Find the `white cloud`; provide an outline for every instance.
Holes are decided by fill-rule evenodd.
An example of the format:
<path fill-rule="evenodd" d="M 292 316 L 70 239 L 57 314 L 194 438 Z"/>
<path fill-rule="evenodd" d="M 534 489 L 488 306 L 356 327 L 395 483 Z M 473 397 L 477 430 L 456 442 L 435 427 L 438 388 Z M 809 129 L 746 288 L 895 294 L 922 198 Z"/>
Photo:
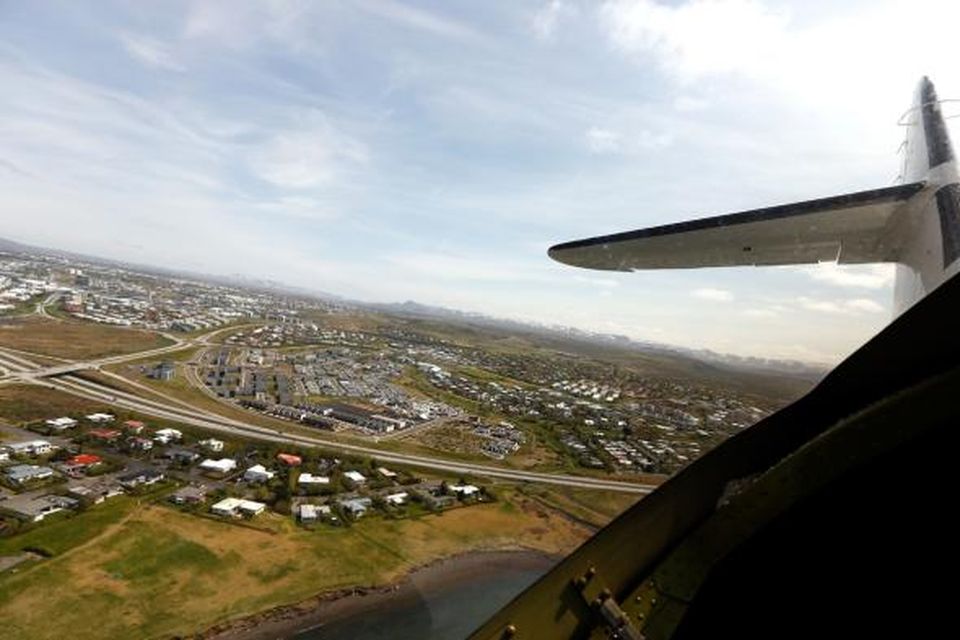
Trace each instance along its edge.
<path fill-rule="evenodd" d="M 772 318 L 777 317 L 780 315 L 776 310 L 768 308 L 752 308 L 743 310 L 743 315 L 752 318 Z"/>
<path fill-rule="evenodd" d="M 706 300 L 718 302 L 731 302 L 734 298 L 733 294 L 728 290 L 713 288 L 701 288 L 693 291 L 692 294 L 695 297 Z"/>
<path fill-rule="evenodd" d="M 579 275 L 575 275 L 573 280 L 602 289 L 609 290 L 617 287 L 621 284 L 616 280 L 609 278 L 591 277 Z"/>
<path fill-rule="evenodd" d="M 120 39 L 122 46 L 131 56 L 150 67 L 174 71 L 184 71 L 184 67 L 176 59 L 168 46 L 153 38 L 141 35 L 121 34 Z"/>
<path fill-rule="evenodd" d="M 674 101 L 673 106 L 678 112 L 689 113 L 702 111 L 709 107 L 709 102 L 703 99 L 690 96 L 678 96 Z"/>
<path fill-rule="evenodd" d="M 835 263 L 821 263 L 815 266 L 801 267 L 800 270 L 819 282 L 824 282 L 836 286 L 856 288 L 881 289 L 889 286 L 893 283 L 895 269 L 893 264 L 861 265 L 839 265 Z"/>
<path fill-rule="evenodd" d="M 572 8 L 568 6 L 561 0 L 551 0 L 538 10 L 534 15 L 531 21 L 531 28 L 535 36 L 542 41 L 546 41 L 551 40 L 554 36 L 560 20 L 563 14 L 568 12 L 572 12 Z"/>
<path fill-rule="evenodd" d="M 272 215 L 278 215 L 306 220 L 331 220 L 338 217 L 338 212 L 330 206 L 318 201 L 314 198 L 297 196 L 282 196 L 276 200 L 261 203 L 256 206 L 265 213 Z"/>
<path fill-rule="evenodd" d="M 884 312 L 884 307 L 872 300 L 865 298 L 860 298 L 841 300 L 827 300 L 804 297 L 798 297 L 797 302 L 801 308 L 820 313 L 840 315 L 859 315 L 865 313 L 872 314 Z"/>
<path fill-rule="evenodd" d="M 265 144 L 253 150 L 249 157 L 250 168 L 262 179 L 282 188 L 304 189 L 327 185 L 345 171 L 367 161 L 368 153 L 365 145 L 341 132 L 321 118 L 313 118 L 314 122 L 306 130 L 293 130 L 273 135 Z"/>
<path fill-rule="evenodd" d="M 860 311 L 868 313 L 881 313 L 884 311 L 884 307 L 878 303 L 870 299 L 864 298 L 858 298 L 846 301 L 845 306 L 851 310 Z"/>
<path fill-rule="evenodd" d="M 615 0 L 604 5 L 600 12 L 601 22 L 614 46 L 629 54 L 656 57 L 667 68 L 689 78 L 695 78 L 703 74 L 754 69 L 758 60 L 765 61 L 780 50 L 779 40 L 786 26 L 786 17 L 752 0 L 699 0 L 677 5 L 666 5 L 647 0 Z"/>
<path fill-rule="evenodd" d="M 643 130 L 639 133 L 637 141 L 640 148 L 650 150 L 660 149 L 669 146 L 673 143 L 673 137 L 667 133 L 657 133 L 647 130 Z"/>
<path fill-rule="evenodd" d="M 591 127 L 586 133 L 586 139 L 587 145 L 591 153 L 598 154 L 607 154 L 619 152 L 621 147 L 621 139 L 619 134 L 611 130 L 598 127 Z"/>
<path fill-rule="evenodd" d="M 495 46 L 488 36 L 461 22 L 440 15 L 391 0 L 361 0 L 356 4 L 365 12 L 393 22 L 400 25 L 461 42 L 469 42 L 489 47 Z"/>
<path fill-rule="evenodd" d="M 600 25 L 612 47 L 644 65 L 655 64 L 686 85 L 707 76 L 726 75 L 760 81 L 763 92 L 779 91 L 808 104 L 835 105 L 837 96 L 860 96 L 858 113 L 863 113 L 862 105 L 904 105 L 904 91 L 926 73 L 945 85 L 953 81 L 954 27 L 960 20 L 960 4 L 933 0 L 880 0 L 825 12 L 809 2 L 790 7 L 756 0 L 697 0 L 668 4 L 645 0 L 610 0 L 599 8 Z M 922 20 L 924 15 L 937 15 L 937 20 Z M 897 34 L 893 46 L 890 34 Z"/>

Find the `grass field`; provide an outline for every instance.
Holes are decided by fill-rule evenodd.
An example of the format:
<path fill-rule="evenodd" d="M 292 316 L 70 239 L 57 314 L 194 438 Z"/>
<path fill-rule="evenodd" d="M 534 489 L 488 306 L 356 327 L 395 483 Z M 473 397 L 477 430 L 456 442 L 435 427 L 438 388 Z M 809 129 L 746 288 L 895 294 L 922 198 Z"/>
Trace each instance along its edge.
<path fill-rule="evenodd" d="M 60 321 L 29 317 L 0 323 L 0 346 L 13 348 L 45 355 L 76 359 L 86 359 L 130 353 L 170 345 L 170 341 L 161 335 L 146 331 L 120 328 L 91 323 Z"/>
<path fill-rule="evenodd" d="M 38 420 L 67 415 L 80 415 L 109 409 L 105 404 L 81 398 L 45 387 L 29 384 L 0 385 L 0 417 L 15 423 L 26 423 Z"/>
<path fill-rule="evenodd" d="M 56 557 L 102 534 L 107 527 L 116 523 L 133 510 L 136 504 L 133 498 L 120 496 L 93 507 L 73 517 L 64 517 L 55 521 L 38 525 L 33 529 L 8 538 L 0 538 L 0 555 L 13 554 L 28 548 L 42 551 L 46 555 Z"/>
<path fill-rule="evenodd" d="M 641 496 L 615 492 L 607 492 L 556 486 L 531 486 L 523 487 L 524 494 L 539 501 L 549 507 L 563 512 L 593 527 L 600 528 L 633 505 Z"/>
<path fill-rule="evenodd" d="M 196 632 L 214 623 L 305 598 L 325 590 L 357 585 L 374 585 L 394 580 L 410 569 L 442 557 L 470 550 L 527 547 L 555 553 L 569 552 L 585 538 L 587 530 L 521 494 L 510 494 L 507 502 L 477 506 L 406 520 L 367 519 L 350 528 L 322 527 L 315 531 L 298 530 L 289 518 L 272 515 L 260 516 L 274 521 L 281 533 L 272 534 L 183 514 L 163 506 L 142 505 L 126 513 L 119 507 L 111 523 L 99 523 L 102 533 L 69 551 L 0 579 L 0 617 L 9 636 L 23 639 L 129 637 L 156 638 Z"/>

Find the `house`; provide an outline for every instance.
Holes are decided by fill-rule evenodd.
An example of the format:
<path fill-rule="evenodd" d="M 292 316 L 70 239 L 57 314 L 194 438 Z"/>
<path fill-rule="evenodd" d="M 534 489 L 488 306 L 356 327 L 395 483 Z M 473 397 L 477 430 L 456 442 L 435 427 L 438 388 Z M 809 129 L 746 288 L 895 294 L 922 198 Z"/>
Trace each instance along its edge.
<path fill-rule="evenodd" d="M 173 461 L 177 463 L 188 465 L 193 463 L 200 458 L 199 454 L 189 449 L 181 448 L 168 448 L 162 455 L 162 457 Z"/>
<path fill-rule="evenodd" d="M 199 467 L 205 471 L 222 474 L 226 474 L 236 469 L 237 465 L 235 460 L 227 458 L 223 458 L 216 460 L 210 459 L 206 459 L 200 463 Z"/>
<path fill-rule="evenodd" d="M 344 477 L 353 483 L 358 485 L 366 483 L 366 477 L 356 471 L 348 471 L 343 473 Z"/>
<path fill-rule="evenodd" d="M 396 478 L 398 474 L 383 467 L 377 469 L 379 474 L 385 478 L 392 479 Z"/>
<path fill-rule="evenodd" d="M 329 515 L 331 514 L 331 508 L 326 505 L 300 504 L 297 510 L 298 519 L 302 522 L 314 522 L 322 516 Z"/>
<path fill-rule="evenodd" d="M 59 417 L 61 418 L 49 419 L 44 422 L 50 429 L 52 431 L 61 432 L 76 427 L 78 423 L 75 419 L 68 417 Z"/>
<path fill-rule="evenodd" d="M 152 449 L 154 445 L 153 441 L 148 438 L 137 436 L 132 436 L 127 439 L 127 444 L 131 450 L 138 451 L 148 451 Z"/>
<path fill-rule="evenodd" d="M 225 444 L 223 441 L 213 438 L 208 438 L 199 442 L 199 445 L 205 449 L 211 452 L 218 453 L 223 451 Z"/>
<path fill-rule="evenodd" d="M 206 498 L 207 490 L 204 485 L 191 485 L 180 489 L 169 496 L 170 502 L 180 505 L 187 504 L 198 504 L 203 502 Z"/>
<path fill-rule="evenodd" d="M 404 505 L 408 501 L 409 497 L 408 493 L 404 492 L 399 492 L 384 496 L 384 499 L 388 504 L 396 506 L 400 506 Z"/>
<path fill-rule="evenodd" d="M 429 508 L 438 510 L 452 506 L 457 502 L 454 496 L 444 495 L 434 495 L 430 493 L 425 493 L 422 497 L 425 505 Z"/>
<path fill-rule="evenodd" d="M 36 456 L 51 454 L 57 447 L 49 442 L 44 440 L 33 440 L 24 442 L 12 443 L 7 445 L 11 452 L 18 455 L 25 455 Z"/>
<path fill-rule="evenodd" d="M 362 498 L 356 498 L 341 500 L 339 503 L 346 513 L 355 518 L 361 517 L 365 514 L 372 504 L 372 499 L 364 497 Z"/>
<path fill-rule="evenodd" d="M 141 485 L 151 485 L 164 479 L 164 474 L 157 470 L 150 468 L 146 468 L 122 475 L 118 479 L 121 485 L 127 489 L 132 489 Z"/>
<path fill-rule="evenodd" d="M 287 466 L 298 466 L 302 464 L 302 457 L 293 454 L 281 453 L 277 453 L 277 460 Z"/>
<path fill-rule="evenodd" d="M 92 454 L 78 454 L 68 459 L 65 464 L 70 467 L 75 467 L 82 468 L 94 466 L 99 464 L 103 461 L 99 456 Z"/>
<path fill-rule="evenodd" d="M 255 516 L 265 511 L 266 505 L 262 503 L 237 498 L 229 497 L 211 506 L 211 512 L 217 515 L 228 517 L 237 517 L 238 515 Z"/>
<path fill-rule="evenodd" d="M 9 467 L 4 470 L 6 477 L 12 482 L 18 484 L 23 484 L 27 482 L 45 479 L 51 477 L 55 474 L 50 467 L 27 464 L 21 464 Z"/>
<path fill-rule="evenodd" d="M 476 494 L 480 491 L 479 487 L 467 484 L 460 484 L 458 485 L 449 485 L 448 487 L 449 491 L 453 493 L 460 498 L 472 496 Z"/>
<path fill-rule="evenodd" d="M 4 509 L 25 520 L 32 522 L 40 522 L 48 515 L 68 509 L 76 509 L 79 505 L 79 501 L 73 498 L 57 495 L 48 495 L 26 500 L 12 500 L 4 503 Z"/>
<path fill-rule="evenodd" d="M 301 473 L 297 480 L 297 484 L 306 487 L 327 486 L 330 482 L 330 478 L 326 476 L 315 475 L 308 473 Z"/>
<path fill-rule="evenodd" d="M 174 378 L 176 369 L 175 364 L 171 362 L 162 362 L 153 368 L 148 375 L 152 378 L 163 381 L 168 381 Z"/>
<path fill-rule="evenodd" d="M 243 477 L 244 481 L 252 483 L 264 483 L 269 481 L 275 476 L 275 472 L 267 470 L 266 468 L 261 465 L 254 465 L 246 470 Z"/>
<path fill-rule="evenodd" d="M 137 420 L 127 420 L 122 423 L 123 428 L 129 433 L 136 434 L 140 434 L 146 427 L 145 423 L 141 421 Z"/>
<path fill-rule="evenodd" d="M 182 433 L 178 430 L 170 428 L 164 428 L 155 432 L 154 437 L 154 441 L 164 444 L 168 444 L 174 441 L 178 441 L 182 439 Z"/>
<path fill-rule="evenodd" d="M 0 448 L 0 463 L 4 463 L 9 462 L 10 458 L 10 453 L 4 448 Z"/>
<path fill-rule="evenodd" d="M 107 480 L 98 480 L 90 483 L 72 485 L 67 487 L 67 491 L 76 497 L 88 499 L 91 503 L 96 504 L 102 503 L 107 498 L 113 497 L 124 494 L 122 488 L 118 483 Z"/>
<path fill-rule="evenodd" d="M 112 442 L 116 440 L 121 436 L 121 431 L 114 429 L 99 428 L 93 429 L 87 432 L 89 437 L 105 442 Z"/>
<path fill-rule="evenodd" d="M 111 422 L 116 418 L 112 414 L 102 413 L 94 413 L 85 416 L 86 420 L 95 423 L 107 423 Z"/>

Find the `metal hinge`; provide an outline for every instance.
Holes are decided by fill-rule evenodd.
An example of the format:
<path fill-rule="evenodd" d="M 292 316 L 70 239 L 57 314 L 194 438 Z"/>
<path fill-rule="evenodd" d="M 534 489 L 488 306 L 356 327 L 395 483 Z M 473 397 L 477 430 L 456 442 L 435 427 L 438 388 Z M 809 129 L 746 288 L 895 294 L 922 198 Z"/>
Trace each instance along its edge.
<path fill-rule="evenodd" d="M 598 616 L 607 637 L 613 640 L 644 640 L 644 636 L 634 625 L 630 618 L 621 608 L 613 597 L 611 592 L 601 582 L 594 567 L 590 567 L 586 573 L 573 581 L 574 586 L 581 595 L 585 601 Z"/>

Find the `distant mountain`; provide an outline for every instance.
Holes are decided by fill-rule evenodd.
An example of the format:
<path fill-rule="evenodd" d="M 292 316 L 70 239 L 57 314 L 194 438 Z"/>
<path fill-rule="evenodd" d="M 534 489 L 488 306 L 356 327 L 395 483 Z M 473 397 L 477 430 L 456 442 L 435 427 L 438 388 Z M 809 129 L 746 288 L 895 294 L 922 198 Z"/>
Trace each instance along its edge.
<path fill-rule="evenodd" d="M 554 337 L 575 340 L 596 345 L 636 350 L 640 352 L 674 356 L 683 356 L 711 364 L 744 371 L 757 372 L 766 371 L 801 377 L 815 381 L 822 377 L 830 369 L 829 365 L 808 363 L 794 360 L 748 357 L 717 353 L 711 350 L 687 348 L 649 341 L 636 340 L 624 335 L 595 332 L 562 325 L 550 325 L 495 317 L 476 312 L 465 312 L 444 307 L 428 305 L 409 300 L 401 303 L 391 303 L 355 304 L 369 309 L 403 317 L 456 321 L 513 332 L 532 333 Z"/>

